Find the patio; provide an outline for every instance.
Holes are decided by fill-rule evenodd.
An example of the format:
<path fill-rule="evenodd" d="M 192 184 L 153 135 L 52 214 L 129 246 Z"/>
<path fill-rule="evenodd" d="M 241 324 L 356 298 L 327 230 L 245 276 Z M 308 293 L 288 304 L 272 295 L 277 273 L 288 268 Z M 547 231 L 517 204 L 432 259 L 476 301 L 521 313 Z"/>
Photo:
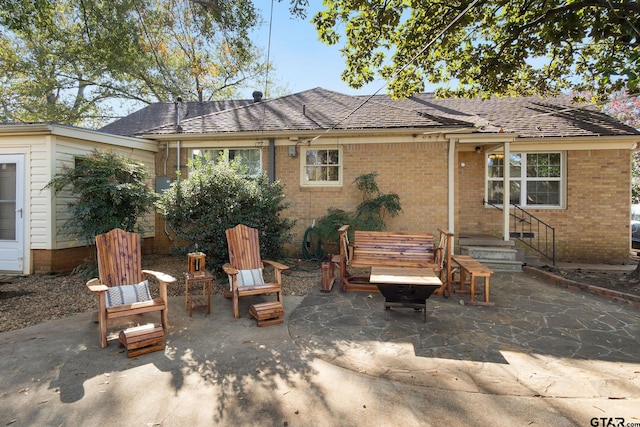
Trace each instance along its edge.
<path fill-rule="evenodd" d="M 285 324 L 259 328 L 248 314 L 248 305 L 262 299 L 241 298 L 241 319 L 233 320 L 230 302 L 215 294 L 210 316 L 195 311 L 190 319 L 182 297 L 170 298 L 170 330 L 165 351 L 128 359 L 114 338 L 119 328 L 112 328 L 108 349 L 100 349 L 95 325 L 87 314 L 0 334 L 0 370 L 4 373 L 0 389 L 0 412 L 5 425 L 212 425 L 394 425 L 401 421 L 406 426 L 472 422 L 476 425 L 589 425 L 593 417 L 625 418 L 626 422 L 635 422 L 640 401 L 640 312 L 634 306 L 610 302 L 595 295 L 558 288 L 528 274 L 497 273 L 492 280 L 493 307 L 461 306 L 460 297 L 427 299 L 427 324 L 420 312 L 402 308 L 385 311 L 382 295 L 362 293 L 313 293 L 305 297 L 285 297 Z"/>

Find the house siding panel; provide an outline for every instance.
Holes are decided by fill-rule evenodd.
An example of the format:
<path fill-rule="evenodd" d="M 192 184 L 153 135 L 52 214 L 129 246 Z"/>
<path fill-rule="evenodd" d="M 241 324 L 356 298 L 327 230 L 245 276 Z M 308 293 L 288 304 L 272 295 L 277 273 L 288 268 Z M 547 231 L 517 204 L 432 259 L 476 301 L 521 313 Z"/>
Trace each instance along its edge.
<path fill-rule="evenodd" d="M 127 156 L 139 161 L 147 166 L 150 178 L 149 184 L 153 187 L 155 174 L 155 153 L 132 148 L 117 146 L 110 146 L 89 141 L 58 137 L 55 142 L 55 156 L 54 160 L 57 172 L 63 171 L 63 167 L 74 168 L 76 156 L 86 156 L 96 149 L 102 151 L 109 150 L 117 154 Z M 64 224 L 69 218 L 67 211 L 68 203 L 74 200 L 68 193 L 64 192 L 55 198 L 56 203 L 55 207 L 54 224 L 50 237 L 53 249 L 61 249 L 82 246 L 86 243 L 79 241 L 74 237 L 59 232 L 63 229 Z M 143 221 L 146 225 L 145 237 L 154 237 L 155 213 L 151 212 Z"/>
<path fill-rule="evenodd" d="M 52 214 L 50 192 L 44 189 L 51 177 L 51 165 L 50 161 L 51 137 L 47 135 L 42 137 L 38 143 L 31 146 L 30 177 L 31 186 L 29 199 L 30 209 L 30 224 L 28 229 L 30 236 L 30 245 L 31 249 L 47 249 L 51 248 L 51 242 L 48 231 L 51 226 L 51 212 Z"/>

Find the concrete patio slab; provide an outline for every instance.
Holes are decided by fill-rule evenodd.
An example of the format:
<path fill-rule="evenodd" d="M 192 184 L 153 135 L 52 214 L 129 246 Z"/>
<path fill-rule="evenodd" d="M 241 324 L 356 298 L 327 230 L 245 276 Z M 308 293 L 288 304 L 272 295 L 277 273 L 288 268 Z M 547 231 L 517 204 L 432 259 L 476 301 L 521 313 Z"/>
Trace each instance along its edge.
<path fill-rule="evenodd" d="M 182 298 L 171 298 L 169 316 L 172 325 L 165 350 L 131 358 L 117 344 L 117 332 L 128 325 L 158 321 L 158 314 L 136 317 L 118 325 L 112 324 L 109 348 L 99 348 L 97 327 L 89 313 L 0 334 L 0 424 L 16 426 L 106 426 L 125 425 L 166 426 L 203 425 L 328 426 L 393 425 L 418 426 L 453 424 L 532 426 L 588 426 L 593 418 L 624 418 L 626 423 L 640 423 L 640 310 L 630 305 L 615 303 L 591 294 L 559 288 L 527 274 L 498 273 L 491 279 L 494 307 L 462 306 L 460 294 L 449 299 L 430 297 L 426 324 L 421 313 L 401 308 L 384 310 L 380 294 L 319 292 L 303 297 L 285 297 L 285 324 L 258 328 L 248 314 L 248 306 L 270 297 L 241 299 L 242 318 L 233 320 L 230 301 L 214 295 L 211 316 L 196 312 L 189 318 Z"/>

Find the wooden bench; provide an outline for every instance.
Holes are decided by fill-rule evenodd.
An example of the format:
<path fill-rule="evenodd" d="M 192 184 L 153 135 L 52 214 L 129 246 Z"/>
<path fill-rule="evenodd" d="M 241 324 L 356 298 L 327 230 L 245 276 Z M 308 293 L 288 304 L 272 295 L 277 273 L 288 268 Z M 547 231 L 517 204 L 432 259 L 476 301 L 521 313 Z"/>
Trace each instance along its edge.
<path fill-rule="evenodd" d="M 468 304 L 473 305 L 485 305 L 492 306 L 496 304 L 489 301 L 489 284 L 490 276 L 493 275 L 493 271 L 472 257 L 465 255 L 452 255 L 453 266 L 459 268 L 459 289 L 455 290 L 456 293 L 470 293 L 470 299 Z M 475 301 L 476 285 L 476 279 L 480 277 L 484 278 L 484 302 Z M 467 275 L 468 277 L 469 290 L 468 291 L 464 289 L 465 284 L 467 284 Z"/>
<path fill-rule="evenodd" d="M 340 282 L 342 291 L 353 291 L 378 292 L 378 287 L 369 281 L 369 277 L 353 276 L 348 272 L 348 267 L 357 268 L 384 267 L 407 268 L 428 268 L 439 274 L 442 267 L 442 256 L 445 250 L 441 245 L 436 248 L 433 234 L 423 234 L 392 232 L 360 231 L 356 230 L 354 234 L 354 242 L 350 244 L 348 235 L 349 225 L 344 225 L 339 229 L 340 243 Z M 451 246 L 451 239 L 445 239 L 444 245 Z M 439 293 L 444 292 L 445 283 Z"/>

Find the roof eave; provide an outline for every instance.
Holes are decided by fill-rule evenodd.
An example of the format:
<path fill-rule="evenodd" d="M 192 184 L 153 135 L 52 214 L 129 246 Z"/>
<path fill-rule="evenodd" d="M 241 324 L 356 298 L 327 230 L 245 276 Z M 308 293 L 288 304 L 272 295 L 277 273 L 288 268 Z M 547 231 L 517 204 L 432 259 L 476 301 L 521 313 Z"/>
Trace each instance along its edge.
<path fill-rule="evenodd" d="M 245 139 L 253 139 L 257 138 L 261 139 L 297 137 L 302 138 L 312 138 L 330 133 L 332 137 L 363 135 L 416 134 L 420 135 L 425 134 L 444 134 L 457 131 L 473 131 L 473 128 L 465 127 L 414 127 L 376 128 L 340 129 L 296 130 L 276 130 L 233 132 L 189 133 L 153 134 L 142 134 L 141 138 L 151 139 L 160 141 L 191 140 L 196 140 L 208 139 L 213 140 L 222 139 L 226 140 Z"/>
<path fill-rule="evenodd" d="M 12 136 L 27 135 L 45 135 L 49 134 L 59 136 L 113 145 L 142 149 L 148 151 L 157 152 L 158 148 L 157 143 L 151 140 L 142 138 L 116 135 L 98 131 L 65 125 L 46 123 L 35 123 L 33 124 L 22 124 L 0 125 L 0 135 Z"/>

